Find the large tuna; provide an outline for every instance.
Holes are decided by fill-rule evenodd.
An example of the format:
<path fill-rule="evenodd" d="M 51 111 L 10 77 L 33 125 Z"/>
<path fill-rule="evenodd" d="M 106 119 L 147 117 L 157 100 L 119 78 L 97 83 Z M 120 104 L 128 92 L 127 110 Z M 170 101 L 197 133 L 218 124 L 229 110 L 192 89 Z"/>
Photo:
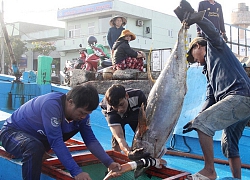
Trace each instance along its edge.
<path fill-rule="evenodd" d="M 132 149 L 140 148 L 143 147 L 145 153 L 150 153 L 150 156 L 154 158 L 160 158 L 164 155 L 166 143 L 168 138 L 171 134 L 175 126 L 180 115 L 185 95 L 187 90 L 186 85 L 187 68 L 186 53 L 186 48 L 187 44 L 186 39 L 187 31 L 183 25 L 180 30 L 178 34 L 178 39 L 176 44 L 165 66 L 160 75 L 156 81 L 149 94 L 147 104 L 146 110 L 139 113 L 138 122 L 139 120 L 138 129 L 134 137 L 132 145 Z M 141 174 L 135 174 L 136 177 Z"/>

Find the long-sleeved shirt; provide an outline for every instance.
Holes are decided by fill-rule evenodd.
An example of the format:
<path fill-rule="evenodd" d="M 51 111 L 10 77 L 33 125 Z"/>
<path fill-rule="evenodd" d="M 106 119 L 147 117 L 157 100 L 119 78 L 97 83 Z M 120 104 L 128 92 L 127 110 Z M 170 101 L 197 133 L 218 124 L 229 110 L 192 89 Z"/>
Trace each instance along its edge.
<path fill-rule="evenodd" d="M 114 161 L 106 153 L 95 136 L 90 125 L 90 118 L 89 114 L 86 118 L 79 121 L 74 121 L 68 122 L 65 118 L 64 111 L 64 107 L 66 95 L 62 93 L 54 92 L 34 98 L 27 102 L 19 108 L 9 117 L 3 125 L 6 126 L 23 131 L 31 135 L 39 140 L 44 144 L 46 149 L 52 148 L 58 158 L 65 167 L 70 172 L 73 177 L 77 175 L 83 171 L 77 164 L 72 157 L 69 151 L 64 142 L 63 137 L 68 134 L 72 132 L 78 131 L 81 135 L 83 140 L 90 151 L 93 154 L 107 167 Z"/>
<path fill-rule="evenodd" d="M 114 53 L 113 54 L 112 60 L 114 64 L 118 64 L 121 63 L 121 62 L 129 57 L 131 57 L 136 58 L 138 55 L 138 53 L 130 47 L 129 42 L 128 44 L 128 40 L 123 39 L 125 38 L 120 38 L 118 42 L 117 40 L 113 46 Z"/>
<path fill-rule="evenodd" d="M 111 27 L 108 32 L 107 37 L 108 43 L 111 50 L 113 47 L 113 45 L 117 39 L 118 39 L 121 34 L 121 33 L 125 28 L 122 26 L 118 28 L 116 27 Z"/>
<path fill-rule="evenodd" d="M 216 2 L 213 4 L 212 4 L 208 1 L 202 1 L 199 3 L 198 12 L 201 11 L 206 10 L 206 12 L 204 16 L 205 17 L 213 23 L 216 28 L 217 28 L 220 33 L 225 33 L 225 29 L 223 13 L 221 4 L 220 4 Z M 197 32 L 200 32 L 200 28 L 198 26 L 197 28 Z"/>
<path fill-rule="evenodd" d="M 204 19 L 196 23 L 201 28 L 203 32 L 206 36 L 208 40 L 207 42 L 207 46 L 205 58 L 206 64 L 204 67 L 203 72 L 206 76 L 207 80 L 207 90 L 206 94 L 207 98 L 202 110 L 204 110 L 213 104 L 223 99 L 228 95 L 240 95 L 250 97 L 250 79 L 247 75 L 242 65 L 231 50 L 220 36 L 219 32 L 211 22 L 207 18 L 202 18 Z"/>

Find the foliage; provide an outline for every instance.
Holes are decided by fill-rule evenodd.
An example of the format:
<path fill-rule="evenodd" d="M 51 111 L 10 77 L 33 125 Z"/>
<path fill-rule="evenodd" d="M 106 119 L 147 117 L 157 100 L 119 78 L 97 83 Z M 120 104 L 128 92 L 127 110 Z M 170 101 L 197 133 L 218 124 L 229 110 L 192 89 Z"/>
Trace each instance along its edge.
<path fill-rule="evenodd" d="M 14 55 L 17 62 L 18 62 L 18 61 L 24 53 L 28 50 L 26 46 L 26 43 L 22 41 L 21 40 L 19 37 L 9 37 L 10 41 Z M 5 62 L 6 64 L 10 64 L 10 60 L 9 53 L 7 49 L 7 47 L 5 44 L 4 51 L 4 56 Z"/>
<path fill-rule="evenodd" d="M 51 42 L 39 41 L 37 42 L 32 42 L 33 47 L 32 49 L 34 52 L 38 52 L 39 54 L 48 56 L 52 51 L 56 50 L 56 48 Z"/>

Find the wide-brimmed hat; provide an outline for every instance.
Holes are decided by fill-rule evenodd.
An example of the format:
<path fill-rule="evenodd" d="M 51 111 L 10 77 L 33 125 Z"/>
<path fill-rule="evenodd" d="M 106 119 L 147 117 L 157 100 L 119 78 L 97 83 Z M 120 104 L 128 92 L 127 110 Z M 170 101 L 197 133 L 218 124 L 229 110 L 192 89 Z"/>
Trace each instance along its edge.
<path fill-rule="evenodd" d="M 124 37 L 129 35 L 130 37 L 131 35 L 131 40 L 129 41 L 135 40 L 136 39 L 136 35 L 131 32 L 130 31 L 126 29 L 127 30 L 123 30 L 121 33 L 121 34 L 118 39 L 120 39 Z"/>
<path fill-rule="evenodd" d="M 114 27 L 113 26 L 115 25 L 114 22 L 116 19 L 117 18 L 122 18 L 122 23 L 123 21 L 122 26 L 125 26 L 127 23 L 127 19 L 123 17 L 118 15 L 119 16 L 114 16 L 110 21 L 110 26 Z"/>
<path fill-rule="evenodd" d="M 190 63 L 195 63 L 194 58 L 191 52 L 192 52 L 192 50 L 194 46 L 194 45 L 198 43 L 202 45 L 206 45 L 207 42 L 206 39 L 205 39 L 202 37 L 197 37 L 195 38 L 191 41 L 189 45 L 189 49 L 187 53 L 187 61 Z"/>

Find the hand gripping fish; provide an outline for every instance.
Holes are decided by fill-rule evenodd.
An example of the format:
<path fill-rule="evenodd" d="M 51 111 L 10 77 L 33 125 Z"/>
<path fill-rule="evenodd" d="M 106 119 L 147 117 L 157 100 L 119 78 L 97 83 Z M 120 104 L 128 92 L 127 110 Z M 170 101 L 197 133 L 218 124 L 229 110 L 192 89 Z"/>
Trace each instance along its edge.
<path fill-rule="evenodd" d="M 138 118 L 138 128 L 135 134 L 132 145 L 132 149 L 143 148 L 143 152 L 150 153 L 150 156 L 154 158 L 161 158 L 166 152 L 165 148 L 167 140 L 170 136 L 179 118 L 181 111 L 185 95 L 187 91 L 186 83 L 187 69 L 188 66 L 186 58 L 186 50 L 187 44 L 186 40 L 187 34 L 187 30 L 183 25 L 178 34 L 178 39 L 176 44 L 169 58 L 155 83 L 152 88 L 150 92 L 148 97 L 146 111 L 142 106 Z M 144 171 L 138 168 L 135 173 L 135 177 L 141 176 L 139 175 Z"/>

